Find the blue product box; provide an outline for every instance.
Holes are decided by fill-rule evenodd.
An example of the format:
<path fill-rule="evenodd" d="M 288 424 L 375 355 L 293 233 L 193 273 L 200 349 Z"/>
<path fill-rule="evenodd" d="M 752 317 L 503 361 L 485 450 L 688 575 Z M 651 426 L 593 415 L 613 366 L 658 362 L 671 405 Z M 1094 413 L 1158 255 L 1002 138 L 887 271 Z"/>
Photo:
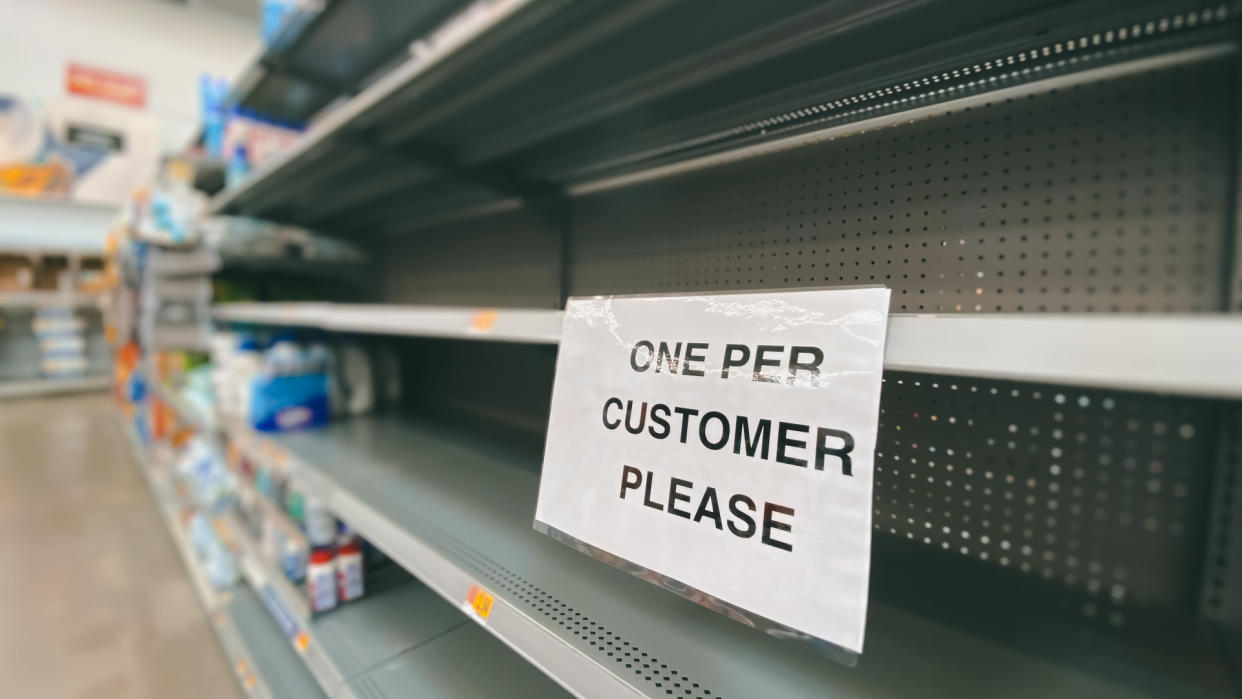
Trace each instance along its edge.
<path fill-rule="evenodd" d="M 322 373 L 281 376 L 260 375 L 253 379 L 250 411 L 251 423 L 254 429 L 267 432 L 282 432 L 326 424 L 330 417 L 327 374 Z"/>

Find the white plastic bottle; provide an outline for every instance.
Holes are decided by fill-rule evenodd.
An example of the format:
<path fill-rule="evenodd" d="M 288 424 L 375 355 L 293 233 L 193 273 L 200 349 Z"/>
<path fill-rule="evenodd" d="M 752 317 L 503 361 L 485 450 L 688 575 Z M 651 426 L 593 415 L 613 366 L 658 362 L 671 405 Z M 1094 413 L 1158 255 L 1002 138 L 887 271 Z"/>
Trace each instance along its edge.
<path fill-rule="evenodd" d="M 311 609 L 315 612 L 322 612 L 334 608 L 337 602 L 336 571 L 333 550 L 324 548 L 312 551 L 307 569 L 307 592 Z"/>
<path fill-rule="evenodd" d="M 357 539 L 353 539 L 338 548 L 336 559 L 337 575 L 337 589 L 339 600 L 344 603 L 357 599 L 364 594 L 363 565 L 361 547 Z"/>

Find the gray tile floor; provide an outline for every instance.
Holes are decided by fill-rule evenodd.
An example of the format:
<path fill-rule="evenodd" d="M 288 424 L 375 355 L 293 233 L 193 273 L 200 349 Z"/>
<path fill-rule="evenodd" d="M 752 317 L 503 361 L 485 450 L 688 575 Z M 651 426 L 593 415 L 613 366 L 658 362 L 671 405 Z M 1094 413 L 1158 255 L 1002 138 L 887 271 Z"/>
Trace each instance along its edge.
<path fill-rule="evenodd" d="M 0 645 L 0 673 L 5 697 L 109 698 L 120 697 L 238 697 L 240 693 L 147 488 L 134 463 L 111 400 L 102 394 L 0 402 Z"/>

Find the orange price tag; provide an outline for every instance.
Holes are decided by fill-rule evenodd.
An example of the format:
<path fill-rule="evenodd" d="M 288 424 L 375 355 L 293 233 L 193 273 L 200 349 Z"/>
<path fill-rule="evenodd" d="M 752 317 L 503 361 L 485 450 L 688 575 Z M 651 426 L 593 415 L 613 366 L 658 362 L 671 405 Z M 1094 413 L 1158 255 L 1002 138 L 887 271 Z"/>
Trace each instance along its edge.
<path fill-rule="evenodd" d="M 244 678 L 244 685 L 247 691 L 253 690 L 256 684 L 256 677 L 252 674 L 247 674 Z"/>
<path fill-rule="evenodd" d="M 471 328 L 477 331 L 490 331 L 494 326 L 498 318 L 498 311 L 493 309 L 476 312 L 470 321 Z"/>
<path fill-rule="evenodd" d="M 243 659 L 239 659 L 236 663 L 236 667 L 238 674 L 245 674 L 248 669 L 248 665 L 247 661 Z"/>
<path fill-rule="evenodd" d="M 477 615 L 483 619 L 488 619 L 494 601 L 494 597 L 480 588 L 472 585 L 467 594 L 467 602 Z"/>
<path fill-rule="evenodd" d="M 309 637 L 306 631 L 300 631 L 295 639 L 295 648 L 301 653 L 305 653 L 309 644 Z"/>

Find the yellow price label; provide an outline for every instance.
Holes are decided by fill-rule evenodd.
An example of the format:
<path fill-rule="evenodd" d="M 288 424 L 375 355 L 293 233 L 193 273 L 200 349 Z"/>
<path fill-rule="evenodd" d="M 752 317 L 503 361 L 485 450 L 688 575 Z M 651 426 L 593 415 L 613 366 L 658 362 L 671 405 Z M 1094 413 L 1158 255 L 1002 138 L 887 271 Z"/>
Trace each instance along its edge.
<path fill-rule="evenodd" d="M 483 619 L 488 619 L 495 597 L 476 586 L 471 586 L 467 596 L 467 601 L 475 612 Z"/>
<path fill-rule="evenodd" d="M 256 685 L 256 677 L 252 674 L 247 674 L 244 679 L 244 685 L 247 691 L 250 691 L 254 689 Z"/>
<path fill-rule="evenodd" d="M 305 654 L 309 644 L 309 636 L 306 631 L 300 631 L 295 639 L 295 646 L 298 651 Z"/>
<path fill-rule="evenodd" d="M 499 311 L 490 309 L 480 311 L 474 314 L 471 320 L 471 326 L 474 330 L 484 332 L 492 330 L 498 318 Z"/>

